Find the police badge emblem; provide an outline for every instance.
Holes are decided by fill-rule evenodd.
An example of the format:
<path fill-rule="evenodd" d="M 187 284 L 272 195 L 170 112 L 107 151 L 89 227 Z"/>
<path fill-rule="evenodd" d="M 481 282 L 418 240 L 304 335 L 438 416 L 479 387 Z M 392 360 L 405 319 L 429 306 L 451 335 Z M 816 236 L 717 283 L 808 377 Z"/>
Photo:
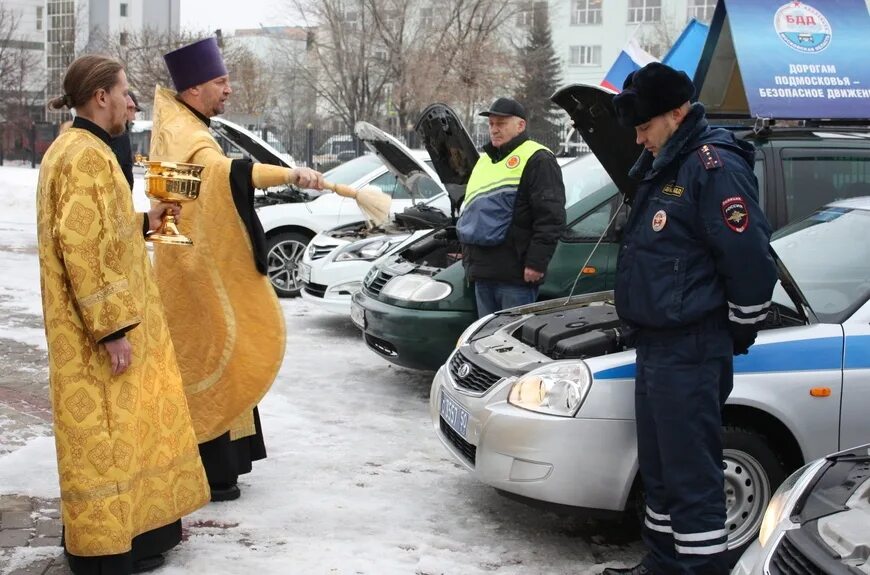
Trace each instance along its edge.
<path fill-rule="evenodd" d="M 514 168 L 518 167 L 521 161 L 520 157 L 517 155 L 512 155 L 507 159 L 506 163 L 506 167 L 510 169 L 514 169 Z"/>
<path fill-rule="evenodd" d="M 667 222 L 667 215 L 664 210 L 660 210 L 655 213 L 652 222 L 652 228 L 654 232 L 660 232 L 665 226 Z"/>
<path fill-rule="evenodd" d="M 747 228 L 749 221 L 749 214 L 745 202 L 742 197 L 737 196 L 727 198 L 722 202 L 721 207 L 722 212 L 725 223 L 733 232 L 742 233 Z"/>

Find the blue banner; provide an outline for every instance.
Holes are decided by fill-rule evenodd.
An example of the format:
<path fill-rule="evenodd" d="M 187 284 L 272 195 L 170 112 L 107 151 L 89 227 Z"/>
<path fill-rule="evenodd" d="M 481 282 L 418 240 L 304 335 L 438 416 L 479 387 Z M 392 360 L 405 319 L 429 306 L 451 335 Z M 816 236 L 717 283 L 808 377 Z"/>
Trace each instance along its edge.
<path fill-rule="evenodd" d="M 734 46 L 751 114 L 757 117 L 822 119 L 870 118 L 870 16 L 865 0 L 812 0 L 808 2 L 776 0 L 724 0 Z"/>

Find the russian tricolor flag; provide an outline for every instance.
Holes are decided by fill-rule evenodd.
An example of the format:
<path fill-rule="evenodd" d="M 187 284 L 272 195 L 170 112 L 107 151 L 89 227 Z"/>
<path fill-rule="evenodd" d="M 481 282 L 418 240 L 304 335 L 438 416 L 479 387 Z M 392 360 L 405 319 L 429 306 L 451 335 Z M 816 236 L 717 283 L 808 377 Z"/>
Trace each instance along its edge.
<path fill-rule="evenodd" d="M 623 83 L 628 74 L 639 69 L 649 63 L 658 61 L 658 59 L 642 49 L 636 39 L 632 38 L 622 50 L 611 68 L 602 82 L 601 85 L 617 92 L 621 91 Z"/>

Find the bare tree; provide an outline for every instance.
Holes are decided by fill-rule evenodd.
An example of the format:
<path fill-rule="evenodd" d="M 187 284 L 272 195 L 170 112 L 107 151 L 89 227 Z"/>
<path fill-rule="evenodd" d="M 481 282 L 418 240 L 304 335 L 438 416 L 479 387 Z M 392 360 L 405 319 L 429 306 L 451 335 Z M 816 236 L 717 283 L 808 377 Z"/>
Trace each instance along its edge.
<path fill-rule="evenodd" d="M 146 28 L 138 32 L 124 32 L 107 35 L 101 32 L 93 35 L 89 43 L 90 49 L 98 49 L 118 59 L 124 66 L 131 89 L 143 100 L 149 103 L 152 99 L 156 85 L 172 87 L 171 78 L 162 58 L 164 54 L 203 37 L 203 34 L 188 30 L 177 32 L 162 32 L 152 28 Z"/>
<path fill-rule="evenodd" d="M 338 116 L 350 130 L 358 120 L 374 118 L 382 104 L 384 92 L 389 79 L 385 58 L 378 51 L 377 35 L 373 23 L 373 18 L 365 0 L 290 0 L 292 5 L 304 18 L 306 25 L 316 22 L 318 31 L 309 44 L 306 65 L 299 68 L 300 76 L 295 80 L 305 82 L 317 96 L 325 101 L 331 112 Z"/>
<path fill-rule="evenodd" d="M 39 53 L 20 38 L 20 17 L 4 6 L 0 5 L 0 126 L 2 130 L 0 137 L 0 158 L 4 156 L 6 134 L 11 134 L 12 138 L 22 143 L 22 147 L 31 147 L 35 144 L 30 139 L 31 129 L 35 120 L 41 118 L 44 78 L 39 65 Z"/>
<path fill-rule="evenodd" d="M 350 128 L 358 120 L 383 121 L 385 115 L 394 117 L 400 130 L 413 122 L 421 109 L 435 100 L 446 101 L 463 110 L 468 118 L 481 99 L 489 99 L 495 91 L 507 89 L 515 82 L 511 76 L 512 53 L 509 38 L 513 31 L 507 23 L 516 10 L 514 3 L 496 0 L 328 0 L 321 2 L 310 0 L 291 0 L 294 7 L 316 31 L 301 77 Z"/>

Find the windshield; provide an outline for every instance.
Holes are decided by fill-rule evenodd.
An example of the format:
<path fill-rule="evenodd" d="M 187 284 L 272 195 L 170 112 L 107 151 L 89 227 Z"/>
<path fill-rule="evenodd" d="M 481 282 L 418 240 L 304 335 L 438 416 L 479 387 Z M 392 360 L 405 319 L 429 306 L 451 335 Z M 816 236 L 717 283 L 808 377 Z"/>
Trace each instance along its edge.
<path fill-rule="evenodd" d="M 606 186 L 615 186 L 604 168 L 593 154 L 589 154 L 575 161 L 570 163 L 563 167 L 563 180 L 565 185 L 566 201 L 567 208 L 591 194 L 600 190 Z"/>
<path fill-rule="evenodd" d="M 794 278 L 796 283 L 820 321 L 827 323 L 841 323 L 866 301 L 870 291 L 870 212 L 858 209 L 826 207 L 803 220 L 780 230 L 771 245 Z M 774 293 L 774 302 L 793 309 L 793 303 L 778 283 Z"/>
<path fill-rule="evenodd" d="M 382 161 L 375 155 L 371 154 L 367 154 L 348 161 L 324 173 L 324 178 L 330 182 L 342 184 L 352 184 L 377 168 L 383 165 Z"/>

